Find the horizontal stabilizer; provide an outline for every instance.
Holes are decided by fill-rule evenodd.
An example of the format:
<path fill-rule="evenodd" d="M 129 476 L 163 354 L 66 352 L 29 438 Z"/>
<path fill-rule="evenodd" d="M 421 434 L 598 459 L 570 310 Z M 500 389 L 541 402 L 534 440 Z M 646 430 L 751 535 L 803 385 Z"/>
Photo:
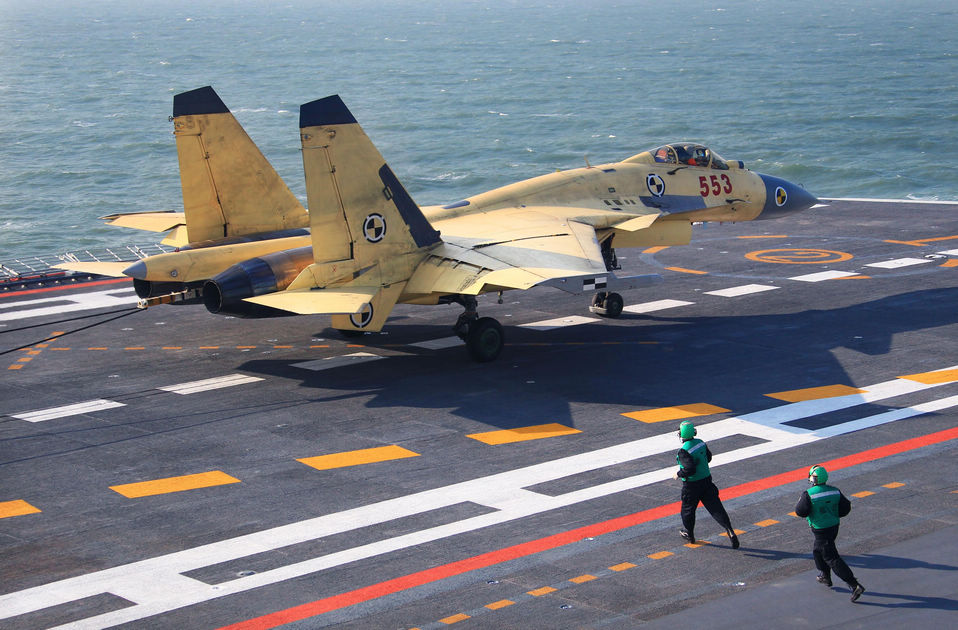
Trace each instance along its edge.
<path fill-rule="evenodd" d="M 160 212 L 120 213 L 103 216 L 99 219 L 107 221 L 109 225 L 155 232 L 166 232 L 185 224 L 186 220 L 183 212 L 162 211 Z"/>
<path fill-rule="evenodd" d="M 85 273 L 117 278 L 128 277 L 122 272 L 132 264 L 128 261 L 124 262 L 83 262 L 65 263 L 53 265 L 54 268 L 70 271 Z"/>
<path fill-rule="evenodd" d="M 329 289 L 299 289 L 276 292 L 249 298 L 245 301 L 302 315 L 315 314 L 356 314 L 361 312 L 369 303 L 372 298 L 380 291 L 380 287 L 344 287 Z"/>

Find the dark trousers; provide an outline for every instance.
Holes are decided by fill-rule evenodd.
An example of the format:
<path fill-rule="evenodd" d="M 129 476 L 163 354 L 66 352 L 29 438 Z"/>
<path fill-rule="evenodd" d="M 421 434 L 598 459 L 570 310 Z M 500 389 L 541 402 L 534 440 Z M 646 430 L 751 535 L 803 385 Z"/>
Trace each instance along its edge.
<path fill-rule="evenodd" d="M 851 570 L 838 553 L 835 543 L 839 529 L 839 524 L 825 529 L 812 529 L 814 537 L 813 554 L 815 564 L 817 569 L 826 576 L 830 576 L 832 571 L 852 588 L 856 585 L 857 581 Z"/>
<path fill-rule="evenodd" d="M 719 492 L 710 476 L 700 480 L 683 482 L 681 497 L 682 501 L 681 512 L 682 522 L 685 530 L 694 537 L 694 529 L 696 517 L 696 509 L 701 501 L 711 516 L 726 530 L 732 529 L 729 517 L 719 498 Z"/>

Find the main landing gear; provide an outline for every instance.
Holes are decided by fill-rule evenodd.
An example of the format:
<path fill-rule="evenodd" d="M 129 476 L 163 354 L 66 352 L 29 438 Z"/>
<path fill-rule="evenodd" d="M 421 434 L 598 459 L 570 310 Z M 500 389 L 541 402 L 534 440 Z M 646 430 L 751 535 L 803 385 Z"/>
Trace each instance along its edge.
<path fill-rule="evenodd" d="M 470 355 L 476 362 L 489 362 L 495 360 L 501 352 L 504 344 L 504 335 L 502 327 L 496 319 L 489 317 L 479 317 L 477 310 L 477 301 L 474 296 L 466 295 L 459 295 L 454 301 L 462 305 L 465 310 L 459 317 L 454 327 L 455 334 L 465 341 Z"/>

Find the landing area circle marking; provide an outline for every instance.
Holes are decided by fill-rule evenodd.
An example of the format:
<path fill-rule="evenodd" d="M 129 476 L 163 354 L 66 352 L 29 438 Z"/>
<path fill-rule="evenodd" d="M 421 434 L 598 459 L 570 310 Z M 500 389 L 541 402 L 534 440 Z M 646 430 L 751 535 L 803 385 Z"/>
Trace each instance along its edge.
<path fill-rule="evenodd" d="M 773 249 L 756 251 L 745 254 L 747 259 L 759 262 L 785 264 L 820 264 L 844 262 L 853 258 L 853 254 L 837 251 L 820 249 L 796 248 L 794 249 Z"/>

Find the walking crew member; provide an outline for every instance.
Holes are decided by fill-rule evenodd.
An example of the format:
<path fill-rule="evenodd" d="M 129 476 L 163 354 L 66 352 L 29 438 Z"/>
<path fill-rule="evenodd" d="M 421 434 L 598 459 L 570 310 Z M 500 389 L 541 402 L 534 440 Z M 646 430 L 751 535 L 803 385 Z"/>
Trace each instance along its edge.
<path fill-rule="evenodd" d="M 865 591 L 864 587 L 859 583 L 848 566 L 838 553 L 835 542 L 839 530 L 840 518 L 845 516 L 851 511 L 851 504 L 838 488 L 826 484 L 829 475 L 823 466 L 815 465 L 809 471 L 810 488 L 803 492 L 795 510 L 798 517 L 805 517 L 814 535 L 813 555 L 815 564 L 820 573 L 816 578 L 818 582 L 827 586 L 832 587 L 831 575 L 832 571 L 841 579 L 846 582 L 852 591 L 851 601 L 856 602 Z"/>
<path fill-rule="evenodd" d="M 733 529 L 728 515 L 719 498 L 719 492 L 712 480 L 709 468 L 712 455 L 705 442 L 695 437 L 697 431 L 691 421 L 683 421 L 679 429 L 679 436 L 683 444 L 677 455 L 679 468 L 674 477 L 683 481 L 681 497 L 682 501 L 681 516 L 683 527 L 679 532 L 682 537 L 691 543 L 695 543 L 694 530 L 697 506 L 701 502 L 712 516 L 727 532 L 733 549 L 739 549 L 739 541 Z"/>

